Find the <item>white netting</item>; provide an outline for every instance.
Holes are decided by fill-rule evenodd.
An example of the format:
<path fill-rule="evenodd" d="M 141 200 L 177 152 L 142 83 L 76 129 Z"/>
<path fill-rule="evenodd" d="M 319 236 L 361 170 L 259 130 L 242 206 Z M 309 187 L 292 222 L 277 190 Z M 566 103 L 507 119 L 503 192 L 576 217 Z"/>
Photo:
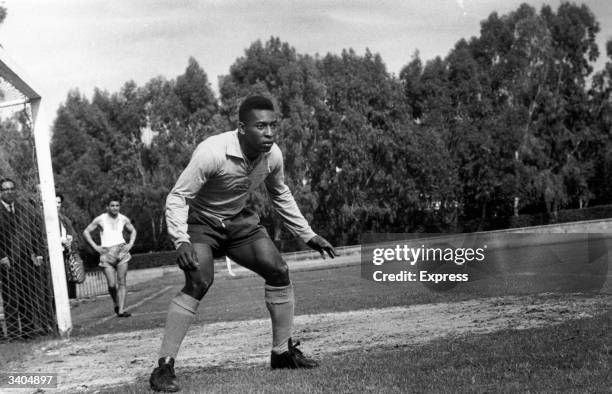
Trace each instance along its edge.
<path fill-rule="evenodd" d="M 1 112 L 7 113 L 14 112 L 17 110 L 22 109 L 29 99 L 11 83 L 5 79 L 0 78 L 0 108 L 7 108 Z"/>
<path fill-rule="evenodd" d="M 0 341 L 30 338 L 57 332 L 50 271 L 49 256 L 47 249 L 45 226 L 42 208 L 32 124 L 32 110 L 29 104 L 29 98 L 4 77 L 0 68 L 0 180 L 8 178 L 14 182 L 0 182 Z"/>

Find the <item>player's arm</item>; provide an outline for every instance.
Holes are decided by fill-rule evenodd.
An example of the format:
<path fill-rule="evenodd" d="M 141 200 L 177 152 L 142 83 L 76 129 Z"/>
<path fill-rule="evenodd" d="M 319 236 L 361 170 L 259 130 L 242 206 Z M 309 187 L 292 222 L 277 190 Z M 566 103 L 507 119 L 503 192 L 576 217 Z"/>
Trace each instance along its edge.
<path fill-rule="evenodd" d="M 265 183 L 275 209 L 291 233 L 300 237 L 307 245 L 321 253 L 321 257 L 325 258 L 325 252 L 333 259 L 337 254 L 332 245 L 324 238 L 316 234 L 311 228 L 299 209 L 290 190 L 284 181 L 284 173 L 282 153 L 279 148 L 275 145 L 270 157 L 270 173 L 266 179 Z"/>
<path fill-rule="evenodd" d="M 33 229 L 41 228 L 43 225 L 43 218 L 37 214 L 33 214 L 28 217 L 29 220 L 33 222 L 28 232 L 24 235 L 28 240 L 28 249 L 30 260 L 34 266 L 39 267 L 43 266 L 44 259 L 41 252 L 44 250 L 44 242 L 41 234 Z M 30 212 L 34 212 L 36 204 L 33 200 L 28 199 L 19 209 Z"/>
<path fill-rule="evenodd" d="M 166 200 L 166 210 L 165 210 L 168 233 L 177 250 L 177 262 L 180 268 L 186 270 L 196 270 L 199 266 L 196 253 L 190 242 L 189 236 L 187 233 L 188 227 L 187 223 L 189 208 L 188 201 L 194 198 L 206 182 L 208 178 L 217 173 L 220 164 L 213 151 L 204 140 L 196 149 L 188 165 L 181 174 Z"/>
<path fill-rule="evenodd" d="M 3 256 L 1 257 L 0 258 L 0 268 L 2 268 L 9 269 L 11 265 L 10 266 L 10 261 L 8 257 L 5 252 L 0 252 L 0 256 Z"/>
<path fill-rule="evenodd" d="M 7 229 L 4 223 L 0 223 L 1 230 L 0 231 L 0 268 L 10 269 L 10 261 L 8 255 L 8 246 L 9 238 L 7 233 Z"/>
<path fill-rule="evenodd" d="M 0 268 L 6 268 L 6 269 L 10 268 L 10 261 L 8 257 L 8 253 L 4 250 L 5 245 L 4 244 L 4 234 L 0 234 L 0 243 L 2 247 L 1 249 L 0 247 Z"/>
<path fill-rule="evenodd" d="M 101 254 L 105 251 L 103 249 L 100 245 L 96 244 L 91 235 L 91 232 L 95 231 L 98 228 L 99 224 L 99 216 L 98 216 L 87 226 L 83 232 L 83 235 L 85 239 L 95 251 Z"/>
<path fill-rule="evenodd" d="M 66 234 L 66 238 L 61 240 L 62 246 L 66 246 L 70 245 L 74 250 L 78 250 L 78 242 L 75 230 L 71 220 L 66 216 L 58 212 L 58 216 L 60 221 L 63 225 L 65 229 Z"/>
<path fill-rule="evenodd" d="M 126 247 L 128 251 L 131 250 L 135 242 L 137 234 L 135 227 L 134 227 L 129 219 L 127 219 L 127 221 L 125 225 L 125 229 L 130 233 L 130 239 Z"/>

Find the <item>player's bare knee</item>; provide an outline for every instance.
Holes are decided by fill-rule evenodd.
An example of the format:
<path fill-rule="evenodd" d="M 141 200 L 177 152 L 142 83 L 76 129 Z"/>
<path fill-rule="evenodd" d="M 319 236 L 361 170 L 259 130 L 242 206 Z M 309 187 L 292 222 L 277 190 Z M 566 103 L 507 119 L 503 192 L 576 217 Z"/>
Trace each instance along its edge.
<path fill-rule="evenodd" d="M 272 269 L 268 270 L 265 278 L 266 284 L 273 286 L 286 286 L 290 284 L 289 274 L 289 270 L 287 264 L 283 261 L 282 264 L 275 265 Z"/>
<path fill-rule="evenodd" d="M 204 277 L 206 276 L 196 274 L 188 276 L 184 287 L 183 292 L 199 300 L 203 298 L 213 283 L 214 279 L 213 277 Z"/>

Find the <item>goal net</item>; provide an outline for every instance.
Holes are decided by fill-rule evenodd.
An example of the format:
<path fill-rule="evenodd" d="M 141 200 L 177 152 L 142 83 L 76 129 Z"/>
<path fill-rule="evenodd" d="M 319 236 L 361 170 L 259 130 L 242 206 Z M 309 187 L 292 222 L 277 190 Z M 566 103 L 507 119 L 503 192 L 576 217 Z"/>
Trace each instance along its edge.
<path fill-rule="evenodd" d="M 54 185 L 50 159 L 48 130 L 39 130 L 35 127 L 41 99 L 4 51 L 0 49 L 0 288 L 0 342 L 32 338 L 46 335 L 69 333 L 71 326 L 64 269 L 59 238 L 59 224 L 55 202 Z"/>

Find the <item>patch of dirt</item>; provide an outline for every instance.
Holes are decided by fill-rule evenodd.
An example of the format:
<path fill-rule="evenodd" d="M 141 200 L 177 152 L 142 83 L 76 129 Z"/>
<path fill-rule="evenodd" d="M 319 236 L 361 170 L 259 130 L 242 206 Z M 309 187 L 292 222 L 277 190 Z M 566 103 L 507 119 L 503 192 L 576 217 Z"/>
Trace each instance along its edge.
<path fill-rule="evenodd" d="M 489 333 L 505 329 L 526 329 L 554 325 L 568 320 L 592 317 L 607 311 L 612 303 L 612 295 L 600 295 L 589 297 L 578 294 L 545 294 L 534 296 L 514 296 L 480 299 L 450 303 L 443 303 L 296 316 L 294 337 L 304 342 L 302 348 L 306 354 L 321 357 L 330 352 L 341 352 L 359 348 L 420 344 L 440 338 Z M 8 364 L 7 372 L 58 373 L 59 390 L 68 392 L 93 390 L 98 387 L 132 383 L 139 377 L 149 375 L 157 360 L 163 329 L 116 333 L 76 339 L 52 341 L 37 349 L 18 363 Z M 235 367 L 239 365 L 268 363 L 271 338 L 270 320 L 266 319 L 217 323 L 192 327 L 186 336 L 177 359 L 177 368 L 200 368 L 204 366 L 220 366 Z"/>

